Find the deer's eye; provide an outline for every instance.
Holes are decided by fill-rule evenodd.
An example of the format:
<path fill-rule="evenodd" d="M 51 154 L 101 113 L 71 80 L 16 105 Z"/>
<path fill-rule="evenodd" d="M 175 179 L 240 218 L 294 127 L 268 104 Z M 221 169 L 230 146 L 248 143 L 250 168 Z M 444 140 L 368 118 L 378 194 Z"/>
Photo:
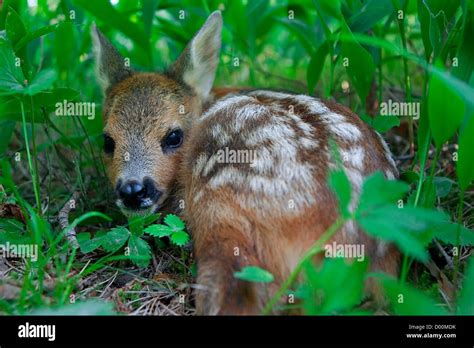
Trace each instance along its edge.
<path fill-rule="evenodd" d="M 109 135 L 105 134 L 104 135 L 104 152 L 108 154 L 110 154 L 114 152 L 115 146 L 115 142 Z"/>
<path fill-rule="evenodd" d="M 165 138 L 162 144 L 163 148 L 172 149 L 177 148 L 182 145 L 183 137 L 183 133 L 181 129 L 177 129 L 168 133 L 168 134 Z"/>

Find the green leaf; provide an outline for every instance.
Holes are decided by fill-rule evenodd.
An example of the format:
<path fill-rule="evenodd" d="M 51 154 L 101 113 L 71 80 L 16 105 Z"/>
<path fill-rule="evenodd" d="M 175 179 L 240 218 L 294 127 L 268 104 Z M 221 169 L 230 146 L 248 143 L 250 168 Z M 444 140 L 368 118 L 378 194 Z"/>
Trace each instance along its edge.
<path fill-rule="evenodd" d="M 372 126 L 377 132 L 381 133 L 385 133 L 394 127 L 398 127 L 400 125 L 400 121 L 398 117 L 392 116 L 377 116 L 379 117 L 375 117 L 373 121 Z"/>
<path fill-rule="evenodd" d="M 460 189 L 464 191 L 468 188 L 470 184 L 474 179 L 474 112 L 468 118 L 466 124 L 462 128 L 460 133 L 459 140 L 458 160 L 456 164 L 456 171 L 459 182 Z"/>
<path fill-rule="evenodd" d="M 363 211 L 372 209 L 380 205 L 390 204 L 394 204 L 407 193 L 409 188 L 407 184 L 402 182 L 385 179 L 381 172 L 376 172 L 364 181 L 362 188 L 358 210 Z"/>
<path fill-rule="evenodd" d="M 171 235 L 171 240 L 174 244 L 178 246 L 182 246 L 186 244 L 188 242 L 189 238 L 189 234 L 183 231 L 176 231 L 178 232 L 173 232 Z"/>
<path fill-rule="evenodd" d="M 128 245 L 130 254 L 129 256 L 132 262 L 139 267 L 147 267 L 150 261 L 151 257 L 151 249 L 147 242 L 139 237 L 135 235 L 131 234 Z"/>
<path fill-rule="evenodd" d="M 0 95 L 20 93 L 23 91 L 25 78 L 22 71 L 20 66 L 17 64 L 19 60 L 14 54 L 10 44 L 6 39 L 0 36 Z"/>
<path fill-rule="evenodd" d="M 130 235 L 129 230 L 124 227 L 115 227 L 103 237 L 105 238 L 102 241 L 102 247 L 108 252 L 114 252 L 121 248 L 126 242 Z"/>
<path fill-rule="evenodd" d="M 145 32 L 142 26 L 129 20 L 128 16 L 118 11 L 112 6 L 108 0 L 98 0 L 94 1 L 84 0 L 74 0 L 75 3 L 101 20 L 126 35 L 145 50 L 148 51 L 149 47 L 148 37 Z"/>
<path fill-rule="evenodd" d="M 169 236 L 175 231 L 170 227 L 165 225 L 159 224 L 155 224 L 145 228 L 144 232 L 156 237 L 164 237 Z"/>
<path fill-rule="evenodd" d="M 59 71 L 68 71 L 73 65 L 75 59 L 77 59 L 77 48 L 73 22 L 69 21 L 65 21 L 60 24 L 55 32 L 53 49 L 56 59 L 57 67 Z"/>
<path fill-rule="evenodd" d="M 179 231 L 184 229 L 185 227 L 185 225 L 183 221 L 177 216 L 173 214 L 169 214 L 164 218 L 164 222 L 174 230 L 172 231 Z"/>
<path fill-rule="evenodd" d="M 268 271 L 257 266 L 246 266 L 240 270 L 242 271 L 234 272 L 234 276 L 235 278 L 251 282 L 258 282 L 269 283 L 274 281 L 274 276 Z"/>
<path fill-rule="evenodd" d="M 371 213 L 357 218 L 357 221 L 367 233 L 373 236 L 386 241 L 393 242 L 405 253 L 421 261 L 427 261 L 429 257 L 423 243 L 410 233 L 410 229 L 405 226 L 404 222 L 395 220 L 396 218 L 400 218 L 399 214 L 393 213 L 399 210 L 404 210 L 393 206 L 393 209 L 379 209 Z"/>
<path fill-rule="evenodd" d="M 307 283 L 303 283 L 302 287 L 298 290 L 298 297 L 302 297 L 305 314 L 310 315 L 329 315 L 344 312 L 352 309 L 362 301 L 364 292 L 364 282 L 365 276 L 368 266 L 368 259 L 360 262 L 354 260 L 350 262 L 342 258 L 326 258 L 319 269 L 309 262 L 305 264 Z"/>
<path fill-rule="evenodd" d="M 39 72 L 28 85 L 25 89 L 24 93 L 32 96 L 50 88 L 55 81 L 57 77 L 56 70 L 52 68 L 48 68 L 50 69 L 45 69 Z"/>
<path fill-rule="evenodd" d="M 315 0 L 315 4 L 318 10 L 327 16 L 332 17 L 343 20 L 341 10 L 341 0 Z"/>
<path fill-rule="evenodd" d="M 452 137 L 463 121 L 465 113 L 465 102 L 458 92 L 444 82 L 444 80 L 437 75 L 433 74 L 430 82 L 428 100 L 428 111 L 430 126 L 437 149 L 439 148 Z"/>
<path fill-rule="evenodd" d="M 342 42 L 342 60 L 343 64 L 347 63 L 346 68 L 348 74 L 358 94 L 363 105 L 365 105 L 365 102 L 370 90 L 372 83 L 375 70 L 375 65 L 372 57 L 369 52 L 358 43 L 354 37 L 352 40 L 347 40 Z M 344 24 L 342 32 L 348 35 L 352 35 L 350 29 Z"/>
<path fill-rule="evenodd" d="M 142 2 L 142 12 L 143 20 L 145 31 L 148 37 L 150 37 L 154 18 L 156 9 L 158 8 L 160 1 L 161 0 L 148 0 Z"/>
<path fill-rule="evenodd" d="M 471 256 L 467 264 L 467 267 L 465 272 L 465 276 L 457 305 L 459 311 L 458 313 L 462 315 L 474 315 L 474 256 Z"/>
<path fill-rule="evenodd" d="M 318 81 L 319 81 L 324 65 L 326 59 L 329 52 L 329 46 L 326 40 L 319 47 L 316 51 L 311 57 L 308 67 L 307 71 L 307 75 L 308 93 L 313 94 Z"/>
<path fill-rule="evenodd" d="M 47 121 L 43 116 L 42 110 L 48 113 L 56 111 L 56 104 L 61 103 L 65 100 L 71 101 L 76 100 L 79 95 L 78 91 L 68 88 L 54 88 L 47 91 L 37 93 L 32 98 L 34 110 L 34 123 L 43 123 Z M 20 101 L 16 96 L 0 96 L 0 119 L 16 121 L 21 122 Z M 29 99 L 24 105 L 27 122 L 33 122 L 31 106 Z M 50 126 L 55 127 L 55 123 L 51 123 Z"/>
<path fill-rule="evenodd" d="M 392 310 L 398 315 L 447 315 L 448 313 L 432 299 L 420 291 L 407 285 L 403 285 L 396 280 L 383 276 L 381 282 L 385 290 L 386 296 L 390 302 Z"/>
<path fill-rule="evenodd" d="M 23 37 L 25 36 L 27 32 L 24 24 L 21 18 L 18 14 L 14 9 L 10 7 L 6 18 L 5 28 L 9 39 L 13 46 Z"/>
<path fill-rule="evenodd" d="M 77 240 L 79 244 L 81 252 L 85 253 L 89 253 L 100 247 L 102 242 L 102 238 L 90 238 L 91 234 L 88 232 L 84 233 L 81 233 L 77 234 Z"/>
<path fill-rule="evenodd" d="M 363 185 L 360 202 L 355 215 L 357 221 L 366 232 L 378 238 L 395 243 L 403 252 L 412 256 L 419 260 L 424 261 L 428 260 L 428 254 L 424 247 L 426 243 L 427 235 L 437 226 L 441 224 L 445 224 L 449 221 L 446 215 L 438 211 L 426 209 L 418 207 L 398 205 L 397 200 L 401 199 L 408 189 L 408 184 L 391 180 L 385 180 L 380 172 L 375 174 L 366 179 Z"/>
<path fill-rule="evenodd" d="M 445 243 L 457 246 L 458 242 L 457 236 L 459 232 L 459 244 L 462 246 L 474 246 L 474 231 L 469 229 L 464 226 L 458 224 L 447 221 L 439 224 L 433 227 L 431 232 L 431 236 L 440 240 Z"/>
<path fill-rule="evenodd" d="M 59 23 L 55 24 L 46 26 L 34 31 L 30 32 L 22 38 L 21 38 L 19 42 L 14 45 L 14 51 L 17 52 L 27 45 L 30 42 L 40 37 L 50 33 L 54 32 L 60 24 Z"/>
<path fill-rule="evenodd" d="M 439 198 L 443 198 L 447 196 L 450 193 L 452 186 L 455 182 L 452 180 L 446 177 L 441 177 L 437 176 L 433 178 L 434 187 L 435 185 L 436 194 Z M 473 145 L 474 147 L 474 142 Z"/>
<path fill-rule="evenodd" d="M 375 24 L 385 17 L 389 15 L 394 12 L 393 4 L 391 0 L 369 0 L 364 3 L 361 9 L 357 11 L 352 15 L 348 21 L 350 27 L 353 32 L 365 32 L 373 28 Z"/>
<path fill-rule="evenodd" d="M 341 212 L 344 217 L 349 217 L 350 215 L 349 209 L 349 205 L 351 198 L 351 185 L 347 177 L 347 176 L 343 170 L 338 170 L 336 171 L 332 171 L 329 175 L 329 184 L 332 190 L 336 195 L 338 199 L 339 205 Z"/>

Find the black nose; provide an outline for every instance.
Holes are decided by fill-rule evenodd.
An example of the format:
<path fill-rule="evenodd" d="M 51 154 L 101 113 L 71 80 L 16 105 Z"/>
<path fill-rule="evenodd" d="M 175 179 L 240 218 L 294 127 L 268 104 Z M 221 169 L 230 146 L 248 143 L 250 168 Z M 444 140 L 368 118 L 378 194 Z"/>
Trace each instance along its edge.
<path fill-rule="evenodd" d="M 118 194 L 124 204 L 127 208 L 132 209 L 147 208 L 157 201 L 162 192 L 157 190 L 152 180 L 146 178 L 143 183 L 133 180 L 125 181 L 122 185 L 121 181 L 117 186 Z"/>

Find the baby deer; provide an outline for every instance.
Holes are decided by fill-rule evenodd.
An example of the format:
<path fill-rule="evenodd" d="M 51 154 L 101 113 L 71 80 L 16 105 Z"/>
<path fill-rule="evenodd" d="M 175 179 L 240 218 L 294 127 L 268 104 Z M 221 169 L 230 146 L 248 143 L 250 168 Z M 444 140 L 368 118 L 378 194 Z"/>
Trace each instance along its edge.
<path fill-rule="evenodd" d="M 343 166 L 351 182 L 355 201 L 359 195 L 363 178 L 380 169 L 389 178 L 397 177 L 397 170 L 383 139 L 348 109 L 333 102 L 323 101 L 309 96 L 262 90 L 212 89 L 221 45 L 222 15 L 217 11 L 211 15 L 180 56 L 164 73 L 145 73 L 132 71 L 124 63 L 124 59 L 96 27 L 92 31 L 98 78 L 105 95 L 103 106 L 104 126 L 104 155 L 109 178 L 117 193 L 117 203 L 125 215 L 143 215 L 158 211 L 173 211 L 183 217 L 192 235 L 198 267 L 196 305 L 198 314 L 258 314 L 264 305 L 288 276 L 305 252 L 328 228 L 338 217 L 337 199 L 327 186 L 327 173 L 334 165 L 328 141 L 332 138 L 344 156 Z M 347 223 L 330 242 L 362 244 L 371 262 L 371 269 L 396 274 L 398 265 L 398 251 L 392 246 L 371 239 L 353 223 Z M 269 285 L 236 279 L 233 273 L 248 265 L 263 267 L 274 275 L 275 281 Z"/>

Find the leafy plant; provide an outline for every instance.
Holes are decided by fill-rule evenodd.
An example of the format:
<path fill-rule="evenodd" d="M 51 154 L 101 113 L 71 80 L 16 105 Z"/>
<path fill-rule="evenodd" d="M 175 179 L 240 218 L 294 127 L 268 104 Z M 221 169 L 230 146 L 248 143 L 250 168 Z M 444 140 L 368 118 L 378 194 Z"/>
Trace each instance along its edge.
<path fill-rule="evenodd" d="M 178 246 L 184 246 L 189 240 L 189 235 L 184 231 L 185 225 L 183 221 L 177 216 L 172 214 L 168 214 L 164 220 L 165 224 L 158 224 L 152 225 L 146 228 L 145 232 L 155 237 L 161 238 L 165 237 L 169 237 L 172 243 Z"/>

